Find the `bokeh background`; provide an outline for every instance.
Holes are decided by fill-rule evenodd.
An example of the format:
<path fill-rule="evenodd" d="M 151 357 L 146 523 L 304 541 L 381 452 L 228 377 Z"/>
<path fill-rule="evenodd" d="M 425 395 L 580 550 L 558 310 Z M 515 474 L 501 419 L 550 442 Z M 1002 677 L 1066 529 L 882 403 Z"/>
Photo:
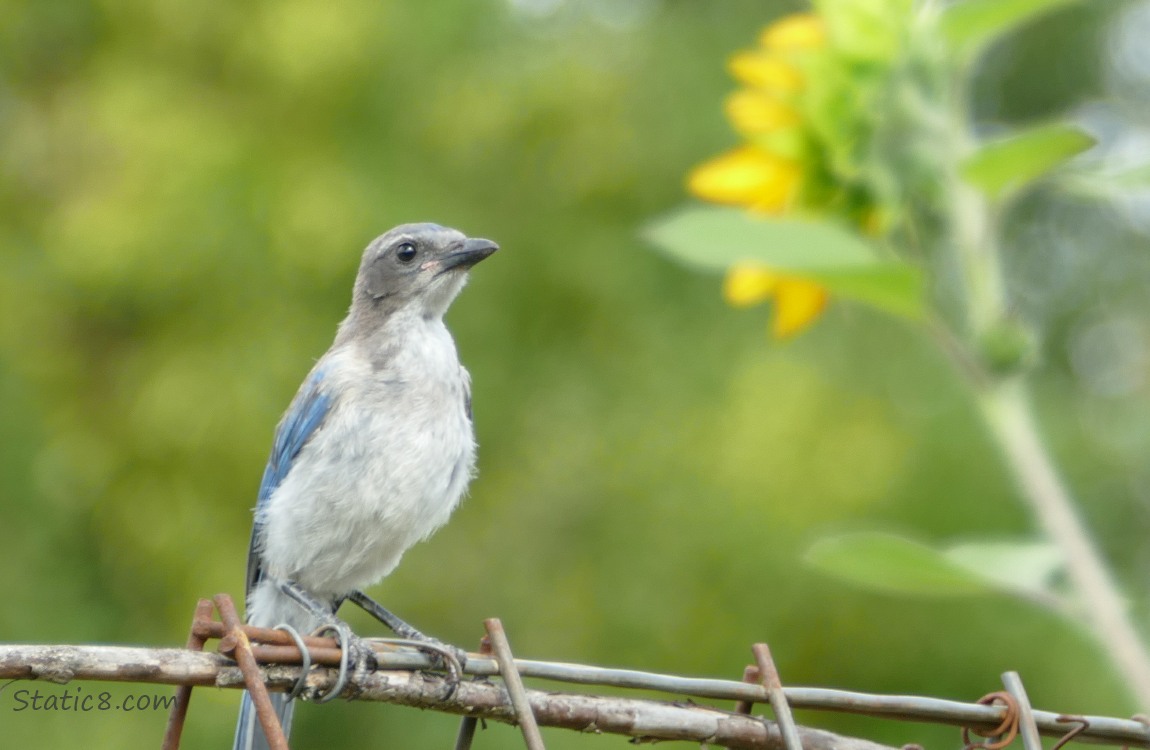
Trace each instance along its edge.
<path fill-rule="evenodd" d="M 1032 525 L 950 365 L 912 327 L 842 304 L 808 334 L 783 345 L 768 340 L 764 310 L 734 311 L 721 303 L 717 280 L 680 269 L 646 247 L 637 234 L 648 219 L 684 202 L 685 171 L 735 141 L 722 117 L 726 56 L 752 42 L 761 26 L 802 4 L 759 0 L 460 0 L 421 4 L 382 0 L 254 0 L 196 5 L 172 0 L 6 0 L 0 13 L 0 641 L 182 645 L 197 596 L 241 591 L 251 511 L 275 422 L 343 315 L 362 246 L 394 223 L 429 219 L 500 241 L 503 251 L 480 267 L 448 318 L 473 380 L 481 474 L 452 522 L 372 592 L 427 633 L 473 647 L 488 616 L 502 617 L 519 656 L 738 678 L 754 641 L 769 641 L 786 683 L 973 699 L 996 689 L 1003 670 L 1020 670 L 1037 707 L 1122 716 L 1136 710 L 1090 639 L 1048 613 L 1005 597 L 914 601 L 857 590 L 803 567 L 803 552 L 820 536 L 847 529 L 892 529 L 927 541 L 1027 536 Z M 1006 257 L 1022 313 L 1043 331 L 1043 362 L 1035 376 L 1044 430 L 1089 522 L 1145 623 L 1150 585 L 1150 306 L 1146 200 L 1071 196 L 1038 189 L 1015 209 Z M 1127 162 L 1145 156 L 1150 113 L 1150 3 L 1117 1 L 1074 4 L 996 45 L 984 59 L 974 94 L 985 129 L 1073 112 L 1103 140 L 1093 157 Z M 336 703 L 297 711 L 298 747 L 449 747 L 456 718 L 380 705 Z M 116 748 L 159 744 L 165 712 L 18 712 L 12 685 L 0 694 L 0 730 L 9 746 Z M 804 712 L 802 722 L 893 744 L 957 745 L 958 730 Z M 189 748 L 229 746 L 239 693 L 198 689 L 185 736 Z M 625 740 L 545 731 L 550 748 L 618 747 Z M 516 730 L 492 725 L 476 747 L 518 746 Z M 168 693 L 151 685 L 113 690 L 114 695 Z"/>

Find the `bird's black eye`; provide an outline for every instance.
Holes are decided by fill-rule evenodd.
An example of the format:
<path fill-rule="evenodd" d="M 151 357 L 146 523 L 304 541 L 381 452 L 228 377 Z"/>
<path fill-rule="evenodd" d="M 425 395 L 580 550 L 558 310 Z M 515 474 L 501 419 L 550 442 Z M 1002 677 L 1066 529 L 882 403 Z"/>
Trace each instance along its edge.
<path fill-rule="evenodd" d="M 397 259 L 404 263 L 409 263 L 417 256 L 417 250 L 415 245 L 409 242 L 404 242 L 397 247 L 395 253 Z"/>

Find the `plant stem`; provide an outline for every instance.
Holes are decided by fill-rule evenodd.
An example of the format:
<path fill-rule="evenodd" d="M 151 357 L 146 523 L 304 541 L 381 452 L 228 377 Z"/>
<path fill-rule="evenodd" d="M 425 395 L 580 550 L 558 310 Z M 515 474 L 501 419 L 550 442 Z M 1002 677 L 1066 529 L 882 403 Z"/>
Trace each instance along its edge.
<path fill-rule="evenodd" d="M 1150 709 L 1150 653 L 1129 616 L 1123 596 L 1083 522 L 1041 438 L 1032 411 L 1024 375 L 1007 376 L 989 371 L 984 365 L 986 336 L 1008 320 L 1008 292 L 1000 264 L 997 223 L 1000 217 L 984 197 L 960 177 L 959 163 L 974 148 L 969 134 L 966 85 L 956 85 L 952 105 L 953 121 L 946 163 L 951 235 L 964 287 L 965 337 L 950 330 L 941 340 L 968 378 L 982 415 L 1001 450 L 1007 466 L 1046 537 L 1061 550 L 1079 617 L 1106 653 L 1142 709 Z"/>
<path fill-rule="evenodd" d="M 1142 709 L 1150 708 L 1150 653 L 1130 619 L 1122 595 L 1084 524 L 1038 432 L 1023 375 L 995 376 L 976 365 L 982 376 L 969 379 L 982 415 L 1000 448 L 1006 463 L 1045 536 L 1061 550 L 1080 618 L 1107 654 Z M 980 363 L 978 349 L 986 333 L 1005 319 L 1006 291 L 1002 277 L 991 209 L 978 194 L 955 179 L 952 191 L 956 243 L 966 288 L 966 324 L 975 349 L 965 361 Z"/>
<path fill-rule="evenodd" d="M 1041 440 L 1032 412 L 1026 388 L 1020 379 L 1002 381 L 981 393 L 979 403 L 982 414 L 1000 446 L 1017 483 L 1044 532 L 1063 551 L 1068 577 L 1077 597 L 1081 616 L 1131 690 L 1141 708 L 1150 708 L 1150 654 L 1128 615 L 1127 608 L 1115 582 L 1078 514 L 1070 496 Z"/>

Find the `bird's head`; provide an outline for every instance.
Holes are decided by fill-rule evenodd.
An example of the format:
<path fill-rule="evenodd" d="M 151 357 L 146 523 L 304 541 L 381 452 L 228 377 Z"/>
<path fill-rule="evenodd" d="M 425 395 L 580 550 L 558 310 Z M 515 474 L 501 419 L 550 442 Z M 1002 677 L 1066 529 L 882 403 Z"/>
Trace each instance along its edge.
<path fill-rule="evenodd" d="M 442 316 L 464 285 L 470 268 L 496 251 L 499 245 L 487 239 L 469 238 L 457 230 L 430 223 L 399 225 L 374 240 L 365 250 L 356 283 L 353 304 L 395 310 L 414 306 L 425 318 Z"/>

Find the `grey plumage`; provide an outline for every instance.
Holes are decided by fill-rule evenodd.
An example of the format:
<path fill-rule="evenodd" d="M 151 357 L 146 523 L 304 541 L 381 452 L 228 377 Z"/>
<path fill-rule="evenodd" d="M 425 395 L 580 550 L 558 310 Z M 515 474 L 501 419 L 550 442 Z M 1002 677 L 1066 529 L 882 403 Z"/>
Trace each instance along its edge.
<path fill-rule="evenodd" d="M 284 622 L 306 633 L 330 618 L 346 596 L 381 579 L 393 570 L 406 550 L 444 524 L 462 497 L 474 472 L 475 446 L 470 415 L 470 381 L 441 317 L 466 282 L 468 269 L 497 249 L 496 245 L 435 224 L 411 224 L 398 226 L 373 241 L 363 254 L 348 315 L 340 325 L 332 347 L 315 364 L 279 425 L 257 503 L 248 566 L 247 619 L 251 624 L 272 627 Z M 246 694 L 234 747 L 255 748 L 265 743 Z M 331 609 L 321 618 L 283 593 L 288 582 Z M 283 706 L 290 722 L 290 703 Z"/>

